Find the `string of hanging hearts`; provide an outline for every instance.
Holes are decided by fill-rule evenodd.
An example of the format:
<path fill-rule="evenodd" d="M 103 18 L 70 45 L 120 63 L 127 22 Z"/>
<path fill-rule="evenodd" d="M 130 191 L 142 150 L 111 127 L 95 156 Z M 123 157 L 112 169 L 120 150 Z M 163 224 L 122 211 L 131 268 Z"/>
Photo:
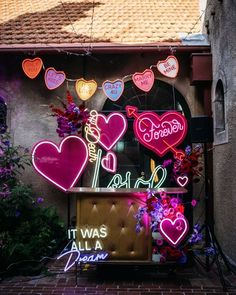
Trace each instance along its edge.
<path fill-rule="evenodd" d="M 142 72 L 137 72 L 132 75 L 132 80 L 135 85 L 140 89 L 145 92 L 149 92 L 151 90 L 155 80 L 154 75 L 152 68 L 156 67 L 159 72 L 163 75 L 169 78 L 173 79 L 177 76 L 179 69 L 179 65 L 178 61 L 176 57 L 171 55 L 164 60 L 159 60 L 156 66 L 152 65 L 149 69 L 147 69 Z M 82 78 L 75 80 L 75 89 L 78 96 L 81 100 L 85 101 L 92 97 L 95 93 L 98 88 L 97 82 L 94 80 L 86 80 Z M 113 81 L 105 80 L 102 85 L 102 89 L 104 93 L 108 98 L 114 102 L 118 100 L 121 96 L 124 90 L 124 79 L 128 76 L 126 76 L 121 79 L 117 79 Z M 67 79 L 64 71 L 57 71 L 54 67 L 50 67 L 45 70 L 44 79 L 46 86 L 49 90 L 53 90 L 57 88 L 63 84 L 66 80 L 71 81 L 72 80 Z M 22 63 L 22 68 L 27 77 L 31 79 L 36 78 L 39 74 L 43 67 L 43 62 L 41 58 L 37 57 L 33 59 L 24 59 Z"/>

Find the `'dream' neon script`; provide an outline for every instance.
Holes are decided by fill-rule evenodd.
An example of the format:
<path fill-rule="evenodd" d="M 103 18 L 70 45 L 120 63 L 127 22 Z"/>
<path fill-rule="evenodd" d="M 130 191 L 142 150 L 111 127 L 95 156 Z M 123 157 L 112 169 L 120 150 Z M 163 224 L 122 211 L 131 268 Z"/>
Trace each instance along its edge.
<path fill-rule="evenodd" d="M 46 140 L 38 142 L 34 147 L 32 151 L 32 160 L 33 166 L 37 172 L 50 182 L 64 191 L 66 191 L 75 185 L 82 173 L 88 161 L 88 150 L 87 146 L 85 142 L 81 137 L 72 135 L 67 137 L 62 140 L 58 147 L 54 142 Z"/>
<path fill-rule="evenodd" d="M 160 116 L 153 112 L 144 112 L 140 114 L 137 113 L 137 108 L 132 106 L 126 106 L 127 116 L 135 118 L 133 127 L 135 135 L 141 144 L 158 154 L 160 156 L 162 156 L 171 150 L 176 158 L 182 159 L 184 156 L 184 152 L 175 148 L 179 144 L 183 141 L 187 133 L 187 122 L 184 116 L 177 112 L 173 111 L 167 112 Z"/>

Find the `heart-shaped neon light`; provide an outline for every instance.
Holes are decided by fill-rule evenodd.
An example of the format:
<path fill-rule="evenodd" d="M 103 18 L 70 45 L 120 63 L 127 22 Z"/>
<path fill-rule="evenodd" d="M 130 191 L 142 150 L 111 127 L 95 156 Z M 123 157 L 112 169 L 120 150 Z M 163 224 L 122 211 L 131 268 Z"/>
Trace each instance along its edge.
<path fill-rule="evenodd" d="M 32 151 L 32 159 L 33 165 L 37 172 L 49 181 L 64 191 L 66 191 L 70 188 L 74 186 L 81 175 L 88 161 L 88 149 L 86 144 L 84 140 L 77 136 L 72 135 L 63 139 L 58 147 L 54 142 L 46 140 L 40 142 L 35 145 Z"/>
<path fill-rule="evenodd" d="M 130 117 L 135 117 L 133 128 L 134 126 L 134 132 L 139 142 L 148 148 L 156 153 L 160 156 L 162 156 L 169 151 L 177 153 L 176 146 L 183 141 L 186 135 L 187 131 L 187 122 L 184 116 L 179 113 L 174 111 L 170 112 L 167 112 L 160 116 L 153 112 L 144 112 L 140 114 L 137 114 L 137 108 L 130 106 L 126 106 L 127 114 Z"/>
<path fill-rule="evenodd" d="M 107 151 L 111 150 L 113 146 L 117 143 L 122 136 L 123 136 L 127 129 L 127 121 L 126 117 L 122 114 L 121 113 L 113 112 L 106 117 L 106 116 L 102 114 L 98 114 L 97 117 L 96 128 L 99 132 L 100 134 L 99 138 L 96 133 L 93 137 L 92 133 L 91 136 L 98 140 L 98 144 L 104 148 Z"/>
<path fill-rule="evenodd" d="M 176 180 L 179 185 L 179 186 L 184 187 L 188 184 L 189 180 L 189 178 L 185 175 L 183 176 L 178 176 Z"/>
<path fill-rule="evenodd" d="M 177 76 L 179 69 L 179 65 L 178 61 L 175 56 L 168 56 L 165 60 L 161 61 L 160 60 L 157 64 L 157 68 L 160 73 L 165 76 L 169 78 L 174 78 Z"/>
<path fill-rule="evenodd" d="M 109 172 L 114 173 L 116 172 L 117 168 L 117 159 L 116 155 L 112 152 L 108 152 L 107 155 L 102 158 L 101 163 L 102 167 Z"/>
<path fill-rule="evenodd" d="M 46 70 L 44 78 L 45 82 L 46 85 L 49 90 L 52 90 L 57 88 L 61 85 L 62 85 L 66 78 L 66 76 L 64 72 L 62 71 L 57 71 L 53 68 L 51 67 Z"/>
<path fill-rule="evenodd" d="M 96 81 L 92 80 L 90 80 L 88 81 L 82 78 L 76 81 L 75 87 L 77 94 L 81 100 L 85 101 L 89 99 L 89 98 L 93 96 L 96 91 L 97 87 L 97 85 Z"/>
<path fill-rule="evenodd" d="M 118 100 L 122 94 L 124 89 L 124 84 L 123 80 L 118 79 L 114 81 L 108 81 L 108 80 L 104 82 L 103 83 L 102 87 L 105 94 L 110 100 L 114 101 L 114 102 Z"/>
<path fill-rule="evenodd" d="M 145 70 L 145 71 L 141 73 L 137 72 L 133 74 L 132 79 L 135 85 L 140 89 L 146 92 L 149 92 L 151 89 L 154 83 L 154 74 L 152 70 L 148 69 Z"/>
<path fill-rule="evenodd" d="M 22 68 L 25 74 L 31 79 L 33 79 L 37 77 L 41 70 L 43 65 L 42 59 L 37 57 L 33 59 L 27 59 L 23 60 L 22 64 Z"/>
<path fill-rule="evenodd" d="M 162 219 L 159 226 L 159 231 L 160 233 L 166 241 L 174 247 L 177 247 L 185 237 L 188 232 L 189 227 L 187 219 L 183 216 L 179 217 L 178 217 L 174 220 L 167 218 Z"/>

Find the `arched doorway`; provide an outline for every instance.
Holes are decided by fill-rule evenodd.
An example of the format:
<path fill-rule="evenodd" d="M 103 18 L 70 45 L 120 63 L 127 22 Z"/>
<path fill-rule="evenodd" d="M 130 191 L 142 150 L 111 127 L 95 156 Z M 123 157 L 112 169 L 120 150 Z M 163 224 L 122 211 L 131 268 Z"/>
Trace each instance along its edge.
<path fill-rule="evenodd" d="M 150 110 L 160 115 L 166 111 L 175 110 L 182 113 L 187 119 L 189 121 L 191 117 L 190 110 L 185 99 L 178 90 L 171 85 L 160 80 L 155 80 L 154 84 L 150 92 L 146 93 L 137 88 L 132 81 L 125 82 L 125 88 L 123 94 L 117 102 L 113 102 L 109 99 L 106 100 L 102 112 L 106 114 L 116 111 L 126 114 L 125 106 L 129 105 L 136 106 L 140 112 Z M 168 153 L 163 157 L 161 158 L 153 152 L 140 144 L 134 135 L 133 128 L 133 119 L 128 118 L 128 130 L 124 136 L 113 149 L 117 156 L 118 166 L 117 173 L 124 175 L 127 171 L 131 171 L 131 187 L 133 187 L 134 183 L 138 177 L 143 177 L 148 180 L 154 168 L 155 167 L 162 164 L 165 159 L 173 158 L 172 153 Z M 99 182 L 101 187 L 106 187 L 112 178 L 114 176 L 103 171 L 101 171 Z M 170 178 L 167 178 L 163 186 L 173 186 L 175 185 Z M 185 146 L 190 143 L 188 134 L 183 144 L 181 145 Z"/>

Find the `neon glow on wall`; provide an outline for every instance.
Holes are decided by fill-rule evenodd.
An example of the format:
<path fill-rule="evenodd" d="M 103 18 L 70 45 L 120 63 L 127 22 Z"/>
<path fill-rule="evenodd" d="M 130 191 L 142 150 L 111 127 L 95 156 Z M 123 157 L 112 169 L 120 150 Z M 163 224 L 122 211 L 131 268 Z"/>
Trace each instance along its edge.
<path fill-rule="evenodd" d="M 160 116 L 153 112 L 144 112 L 140 114 L 137 113 L 138 111 L 136 107 L 130 106 L 126 106 L 127 116 L 135 118 L 133 126 L 135 135 L 141 144 L 153 151 L 161 157 L 168 152 L 172 152 L 176 158 L 182 159 L 184 156 L 184 152 L 176 149 L 176 146 L 181 143 L 184 139 L 187 133 L 187 122 L 184 116 L 177 112 L 173 111 L 167 112 Z"/>
<path fill-rule="evenodd" d="M 72 136 L 65 137 L 58 146 L 58 145 L 51 141 L 45 140 L 39 142 L 33 147 L 32 154 L 32 158 L 33 166 L 36 170 L 36 171 L 50 182 L 64 191 L 66 191 L 75 185 L 82 173 L 88 161 L 88 149 L 85 140 L 78 136 L 70 135 Z"/>

